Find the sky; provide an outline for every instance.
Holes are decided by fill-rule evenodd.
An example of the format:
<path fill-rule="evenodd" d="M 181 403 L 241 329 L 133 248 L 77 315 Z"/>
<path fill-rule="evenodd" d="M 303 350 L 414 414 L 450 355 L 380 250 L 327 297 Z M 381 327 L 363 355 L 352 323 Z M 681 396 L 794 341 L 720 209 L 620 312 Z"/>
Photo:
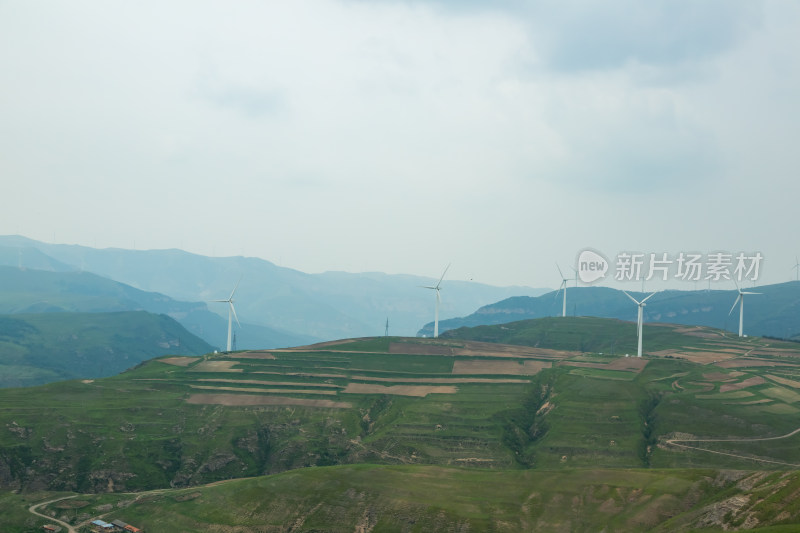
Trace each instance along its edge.
<path fill-rule="evenodd" d="M 800 243 L 796 238 L 800 163 L 800 2 L 747 0 L 467 1 L 359 0 L 265 1 L 99 1 L 41 2 L 0 0 L 0 171 L 4 201 L 0 216 L 0 235 L 18 234 L 46 242 L 138 249 L 178 248 L 209 256 L 249 255 L 309 273 L 328 271 L 407 273 L 437 278 L 449 263 L 448 278 L 500 285 L 556 287 L 582 251 L 590 248 L 613 262 L 621 253 L 666 254 L 671 261 L 683 253 L 761 256 L 758 284 L 792 280 Z M 665 287 L 689 289 L 699 285 L 670 275 Z"/>

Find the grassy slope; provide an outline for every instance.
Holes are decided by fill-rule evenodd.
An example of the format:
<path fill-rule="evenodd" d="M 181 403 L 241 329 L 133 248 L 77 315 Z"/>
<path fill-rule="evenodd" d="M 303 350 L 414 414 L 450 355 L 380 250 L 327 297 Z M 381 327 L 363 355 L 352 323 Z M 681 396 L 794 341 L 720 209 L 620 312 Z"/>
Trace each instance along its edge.
<path fill-rule="evenodd" d="M 444 339 L 457 339 L 540 347 L 561 350 L 614 354 L 623 355 L 627 353 L 635 355 L 637 350 L 636 323 L 612 319 L 588 317 L 547 318 L 524 320 L 500 325 L 480 326 L 450 330 L 440 336 Z M 688 336 L 676 331 L 674 327 L 662 325 L 643 324 L 644 349 L 646 353 L 689 346 L 696 350 L 707 344 L 702 338 Z M 722 332 L 708 328 L 719 339 L 723 339 Z"/>
<path fill-rule="evenodd" d="M 730 526 L 775 524 L 755 531 L 788 531 L 800 512 L 800 505 L 791 495 L 800 488 L 800 474 L 793 472 L 765 476 L 757 472 L 722 472 L 706 469 L 677 470 L 573 469 L 554 471 L 495 471 L 413 466 L 352 465 L 302 470 L 208 486 L 135 495 L 125 494 L 83 495 L 64 504 L 52 504 L 45 509 L 61 519 L 75 524 L 101 516 L 106 520 L 119 519 L 150 531 L 343 531 L 483 531 L 614 532 L 651 530 L 655 533 L 679 531 L 720 530 L 722 522 Z M 29 531 L 8 519 L 4 531 Z M 746 502 L 733 511 L 729 504 L 736 500 Z M 20 504 L 7 497 L 10 504 Z"/>
<path fill-rule="evenodd" d="M 0 480 L 7 487 L 91 491 L 124 490 L 193 485 L 229 478 L 273 473 L 310 466 L 369 463 L 408 465 L 407 469 L 379 469 L 375 472 L 424 473 L 420 465 L 456 465 L 472 467 L 466 470 L 437 470 L 432 482 L 444 475 L 437 489 L 441 494 L 477 502 L 487 497 L 462 495 L 470 477 L 490 487 L 492 476 L 525 479 L 523 492 L 541 480 L 541 501 L 533 499 L 540 513 L 553 512 L 547 520 L 575 525 L 576 510 L 564 500 L 592 510 L 607 489 L 635 475 L 663 476 L 653 485 L 667 491 L 655 499 L 671 509 L 691 510 L 683 504 L 691 491 L 678 495 L 665 489 L 677 478 L 685 478 L 679 468 L 775 469 L 777 477 L 785 467 L 757 460 L 764 459 L 800 464 L 800 437 L 766 442 L 692 443 L 727 455 L 677 448 L 665 442 L 679 434 L 686 438 L 778 436 L 795 429 L 800 403 L 800 352 L 761 356 L 760 362 L 779 363 L 783 366 L 729 368 L 712 364 L 699 365 L 680 357 L 646 359 L 648 365 L 640 373 L 609 366 L 632 360 L 609 355 L 537 352 L 488 355 L 492 348 L 456 340 L 366 339 L 360 341 L 259 354 L 238 354 L 181 367 L 154 361 L 124 375 L 90 383 L 61 383 L 30 391 L 0 390 L 0 439 Z M 402 530 L 413 518 L 423 530 L 438 518 L 452 524 L 469 521 L 474 529 L 505 521 L 503 512 L 522 521 L 521 503 L 499 502 L 492 512 L 462 506 L 450 511 L 444 503 L 422 507 L 393 500 L 387 494 L 373 513 L 387 521 L 386 530 Z M 350 408 L 325 408 L 294 405 L 237 407 L 185 403 L 191 394 L 221 392 L 196 387 L 226 387 L 226 394 L 302 400 L 327 399 L 350 402 Z M 716 337 L 696 337 L 662 326 L 649 337 L 661 349 L 683 350 L 685 358 L 713 349 L 755 354 L 766 342 L 753 338 L 721 348 L 713 344 Z M 296 517 L 319 513 L 319 524 L 333 519 L 344 503 L 314 508 L 326 491 L 312 492 L 317 468 L 266 479 L 295 480 L 297 487 L 282 486 L 277 494 L 297 492 Z M 456 377 L 494 379 L 488 383 L 459 383 L 455 393 L 413 397 L 374 393 L 344 393 L 348 384 L 411 385 Z M 451 373 L 455 363 L 498 361 L 517 364 L 520 359 L 554 366 L 534 376 Z M 345 478 L 318 483 L 335 483 L 351 496 L 371 491 L 355 482 L 362 471 L 365 479 L 381 477 L 366 467 L 338 470 Z M 590 479 L 598 468 L 609 469 L 587 488 L 555 497 L 565 479 Z M 233 515 L 255 513 L 255 502 L 230 503 Z M 594 526 L 605 511 L 598 507 L 585 520 Z M 423 492 L 408 497 L 423 504 L 436 500 Z M 631 325 L 607 321 L 609 335 Z M 399 474 L 396 487 L 417 486 Z M 275 513 L 289 513 L 286 503 L 274 507 Z M 525 380 L 521 383 L 500 383 L 509 378 Z M 571 328 L 568 320 L 552 326 Z M 620 524 L 634 516 L 623 513 Z M 597 336 L 596 347 L 608 341 Z M 678 469 L 655 471 L 643 467 Z M 707 493 L 720 495 L 718 486 Z"/>
<path fill-rule="evenodd" d="M 184 329 L 181 325 L 169 317 L 139 311 L 114 313 L 52 313 L 28 315 L 0 315 L 0 387 L 30 386 L 59 379 L 89 378 L 113 375 L 153 357 L 171 353 L 201 354 L 211 350 L 210 346 Z"/>

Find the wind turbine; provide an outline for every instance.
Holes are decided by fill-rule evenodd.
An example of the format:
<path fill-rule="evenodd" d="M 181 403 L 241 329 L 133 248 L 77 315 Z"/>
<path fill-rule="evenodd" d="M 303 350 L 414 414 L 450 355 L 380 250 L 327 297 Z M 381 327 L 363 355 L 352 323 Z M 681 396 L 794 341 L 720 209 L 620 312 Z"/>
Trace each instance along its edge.
<path fill-rule="evenodd" d="M 440 294 L 440 285 L 446 273 L 449 268 L 450 264 L 448 264 L 439 280 L 435 286 L 421 286 L 424 288 L 435 290 L 436 294 L 435 316 L 434 331 L 434 338 L 438 338 L 438 324 L 439 306 L 441 301 Z"/>
<path fill-rule="evenodd" d="M 227 352 L 232 352 L 232 319 L 235 318 L 238 325 L 241 327 L 241 325 L 236 314 L 235 309 L 233 304 L 234 302 L 233 297 L 236 291 L 241 280 L 240 278 L 230 295 L 228 299 L 224 300 L 214 300 L 211 302 L 228 303 L 229 305 L 229 317 L 228 324 L 227 347 Z"/>
<path fill-rule="evenodd" d="M 556 263 L 557 268 L 562 279 L 561 284 L 555 296 L 557 298 L 559 292 L 563 289 L 562 317 L 566 317 L 566 305 L 567 287 L 567 283 L 569 280 L 569 278 L 565 278 L 558 264 Z"/>
<path fill-rule="evenodd" d="M 762 293 L 742 291 L 738 286 L 735 280 L 733 280 L 736 285 L 738 293 L 737 297 L 729 313 L 729 317 L 733 311 L 738 303 L 740 307 L 739 314 L 739 337 L 743 337 L 743 307 L 744 295 L 756 295 Z"/>
<path fill-rule="evenodd" d="M 636 303 L 638 307 L 637 330 L 638 345 L 637 352 L 637 357 L 642 357 L 642 338 L 643 316 L 643 309 L 647 300 L 657 293 L 655 292 L 651 293 L 651 294 L 640 301 L 638 301 L 628 294 L 627 292 L 623 291 L 625 295 L 635 303 Z"/>
<path fill-rule="evenodd" d="M 796 280 L 800 281 L 800 260 L 796 255 L 796 264 L 792 268 L 797 271 L 796 272 Z"/>

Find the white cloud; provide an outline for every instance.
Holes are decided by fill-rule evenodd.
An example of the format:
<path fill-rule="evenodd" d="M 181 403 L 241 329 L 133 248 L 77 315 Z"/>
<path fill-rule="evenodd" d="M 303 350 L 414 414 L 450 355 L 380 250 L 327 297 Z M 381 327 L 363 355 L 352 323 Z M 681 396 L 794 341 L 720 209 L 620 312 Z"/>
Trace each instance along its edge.
<path fill-rule="evenodd" d="M 26 2 L 0 3 L 0 170 L 13 201 L 0 216 L 0 232 L 88 244 L 147 247 L 184 247 L 202 253 L 255 255 L 304 270 L 379 270 L 425 274 L 453 261 L 455 272 L 493 283 L 551 284 L 553 260 L 568 261 L 580 247 L 593 246 L 609 252 L 640 247 L 657 252 L 669 247 L 767 249 L 775 256 L 795 257 L 772 229 L 788 221 L 796 186 L 798 124 L 797 8 L 778 2 L 692 2 L 520 3 L 341 2 L 320 0 L 298 3 L 171 2 L 167 4 L 73 2 L 42 7 Z M 736 238 L 730 237 L 729 206 L 748 199 L 753 211 Z M 665 223 L 652 218 L 654 208 L 673 215 Z M 650 216 L 648 225 L 631 222 Z"/>

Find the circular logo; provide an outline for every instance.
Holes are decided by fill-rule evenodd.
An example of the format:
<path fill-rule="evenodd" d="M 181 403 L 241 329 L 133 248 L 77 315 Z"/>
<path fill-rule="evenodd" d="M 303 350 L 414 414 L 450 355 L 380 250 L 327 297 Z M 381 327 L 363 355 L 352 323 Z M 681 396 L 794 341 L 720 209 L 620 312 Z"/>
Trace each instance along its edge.
<path fill-rule="evenodd" d="M 609 264 L 606 258 L 596 251 L 589 249 L 582 250 L 578 257 L 578 261 L 577 270 L 579 279 L 584 283 L 589 284 L 604 278 L 609 268 Z"/>

